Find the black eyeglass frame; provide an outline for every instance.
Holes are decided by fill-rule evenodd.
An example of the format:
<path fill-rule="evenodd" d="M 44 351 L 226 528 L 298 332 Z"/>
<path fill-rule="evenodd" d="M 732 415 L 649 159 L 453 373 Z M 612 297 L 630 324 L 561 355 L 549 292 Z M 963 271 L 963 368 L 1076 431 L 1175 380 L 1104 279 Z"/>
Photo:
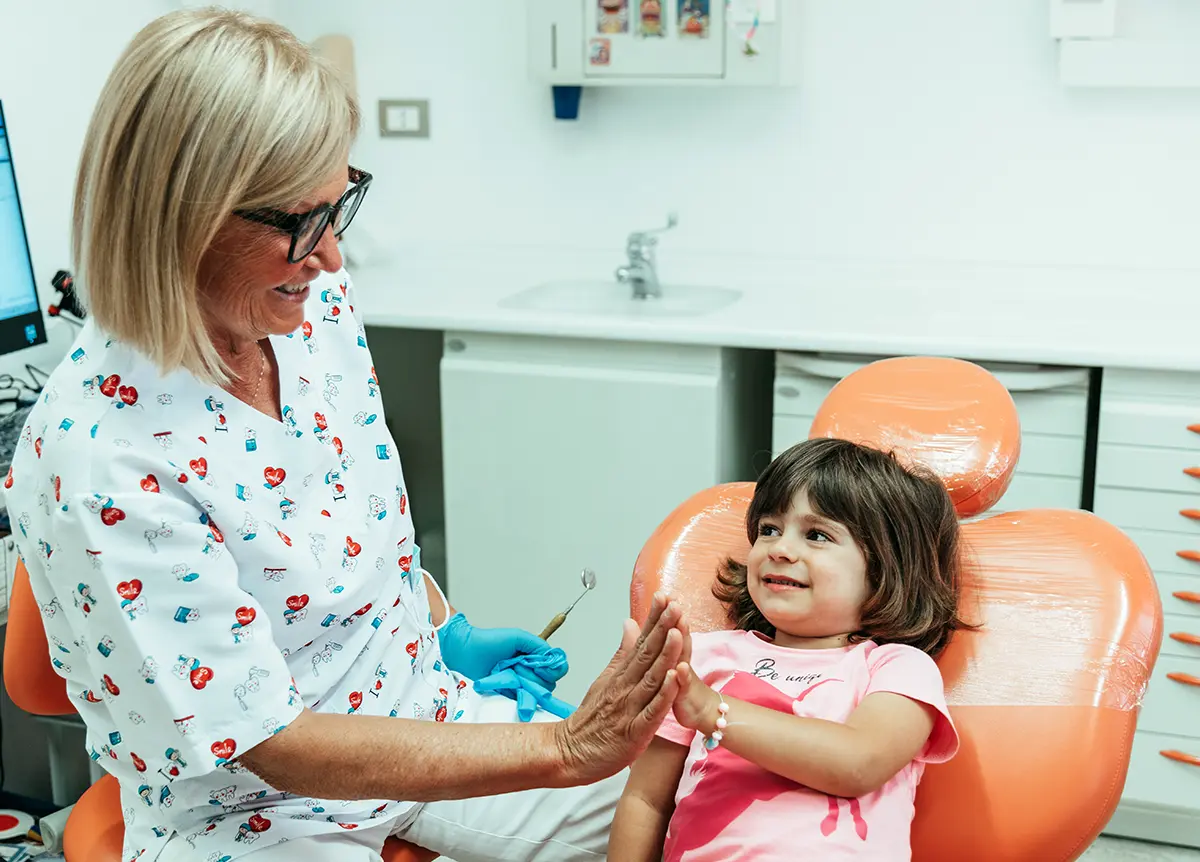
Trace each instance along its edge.
<path fill-rule="evenodd" d="M 340 237 L 348 227 L 359 207 L 373 178 L 371 174 L 350 165 L 348 179 L 352 185 L 335 204 L 324 203 L 307 212 L 294 213 L 272 209 L 236 210 L 234 214 L 244 219 L 272 227 L 292 236 L 287 259 L 289 263 L 299 263 L 314 251 L 325 231 L 336 219 L 337 215 L 354 194 L 361 196 L 349 219 L 334 232 L 335 237 Z M 316 234 L 317 239 L 310 250 L 300 257 L 296 257 L 296 247 L 301 229 L 311 224 L 311 220 L 316 217 L 323 218 L 323 225 Z"/>

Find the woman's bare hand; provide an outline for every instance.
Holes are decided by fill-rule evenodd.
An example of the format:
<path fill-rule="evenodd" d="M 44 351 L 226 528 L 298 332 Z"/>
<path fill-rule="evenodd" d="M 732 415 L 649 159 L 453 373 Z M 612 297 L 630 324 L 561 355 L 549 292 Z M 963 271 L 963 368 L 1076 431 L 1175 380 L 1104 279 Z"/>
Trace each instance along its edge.
<path fill-rule="evenodd" d="M 593 684 L 574 713 L 556 726 L 557 742 L 563 758 L 565 784 L 586 784 L 614 774 L 630 764 L 646 749 L 663 719 L 670 710 L 679 690 L 675 667 L 680 662 L 687 630 L 679 606 L 656 592 L 649 615 L 639 635 L 634 620 L 625 620 L 622 643 L 610 663 Z"/>

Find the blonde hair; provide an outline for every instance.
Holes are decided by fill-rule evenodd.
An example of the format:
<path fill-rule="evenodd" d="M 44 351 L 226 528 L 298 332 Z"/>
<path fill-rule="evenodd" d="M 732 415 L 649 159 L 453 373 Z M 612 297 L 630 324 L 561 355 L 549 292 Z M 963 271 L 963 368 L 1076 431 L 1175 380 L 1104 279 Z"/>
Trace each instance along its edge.
<path fill-rule="evenodd" d="M 86 135 L 76 183 L 73 220 L 73 257 L 89 314 L 107 334 L 143 352 L 164 374 L 182 368 L 209 382 L 225 383 L 230 375 L 207 334 L 198 283 L 200 262 L 220 227 L 236 209 L 292 208 L 324 183 L 344 161 L 360 122 L 359 107 L 335 70 L 281 25 L 243 13 L 212 8 L 172 12 L 155 20 L 137 34 L 117 62 L 100 95 Z"/>

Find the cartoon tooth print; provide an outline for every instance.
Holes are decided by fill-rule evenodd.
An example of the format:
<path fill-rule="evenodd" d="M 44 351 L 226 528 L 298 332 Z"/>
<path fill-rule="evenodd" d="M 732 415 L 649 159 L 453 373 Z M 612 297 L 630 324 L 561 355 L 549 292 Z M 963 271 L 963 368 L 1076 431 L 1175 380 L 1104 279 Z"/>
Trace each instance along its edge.
<path fill-rule="evenodd" d="M 110 528 L 125 519 L 126 515 L 122 510 L 114 506 L 113 499 L 109 496 L 94 493 L 85 498 L 83 505 L 94 514 L 99 515 L 102 523 Z"/>
<path fill-rule="evenodd" d="M 195 715 L 190 715 L 172 720 L 177 731 L 182 737 L 194 731 L 195 719 Z"/>
<path fill-rule="evenodd" d="M 255 429 L 248 427 L 244 427 L 245 451 L 248 452 L 255 452 L 257 449 L 257 432 Z"/>
<path fill-rule="evenodd" d="M 231 738 L 227 738 L 213 742 L 210 747 L 211 751 L 216 758 L 216 766 L 220 767 L 226 765 L 233 756 L 237 748 L 237 744 L 235 740 Z"/>
<path fill-rule="evenodd" d="M 360 411 L 353 416 L 353 420 L 357 425 L 365 427 L 374 423 L 378 417 L 374 412 L 369 414 L 364 411 Z"/>
<path fill-rule="evenodd" d="M 301 437 L 303 433 L 299 428 L 294 409 L 289 405 L 284 405 L 281 412 L 282 418 L 287 432 L 296 437 Z"/>
<path fill-rule="evenodd" d="M 102 636 L 97 644 L 97 650 L 103 657 L 107 658 L 111 656 L 114 647 L 114 643 L 111 637 L 107 636 Z"/>
<path fill-rule="evenodd" d="M 285 567 L 263 567 L 263 573 L 264 579 L 271 582 L 278 583 L 283 581 L 287 570 Z"/>
<path fill-rule="evenodd" d="M 250 626 L 256 617 L 256 610 L 249 606 L 241 606 L 235 612 L 235 620 L 231 626 L 231 633 L 235 644 L 252 639 L 253 631 Z"/>
<path fill-rule="evenodd" d="M 375 680 L 372 686 L 369 690 L 369 693 L 376 698 L 379 698 L 383 685 L 383 681 L 387 676 L 387 670 L 383 667 L 382 663 L 378 663 L 374 671 Z"/>
<path fill-rule="evenodd" d="M 368 498 L 368 514 L 369 516 L 381 521 L 385 519 L 387 514 L 386 503 L 383 498 L 372 493 Z"/>
<path fill-rule="evenodd" d="M 367 381 L 367 392 L 369 397 L 378 397 L 379 391 L 379 386 L 376 372 L 374 366 L 372 366 Z"/>
<path fill-rule="evenodd" d="M 336 502 L 344 501 L 346 498 L 345 486 L 341 483 L 341 475 L 339 471 L 331 470 L 326 473 L 325 478 L 325 483 L 330 486 L 332 492 L 333 500 Z"/>
<path fill-rule="evenodd" d="M 286 601 L 286 609 L 284 612 L 285 623 L 288 625 L 303 621 L 307 615 L 307 605 L 309 601 L 309 596 L 305 594 L 289 596 Z"/>
<path fill-rule="evenodd" d="M 330 641 L 318 652 L 314 653 L 312 660 L 312 669 L 314 677 L 319 677 L 319 666 L 323 663 L 327 664 L 332 662 L 334 657 L 333 652 L 342 650 L 342 646 L 335 642 Z"/>
<path fill-rule="evenodd" d="M 195 581 L 199 578 L 199 574 L 195 572 L 185 563 L 180 563 L 172 566 L 172 572 L 176 579 L 185 583 L 191 583 Z"/>
<path fill-rule="evenodd" d="M 139 673 L 147 684 L 155 684 L 157 677 L 159 668 L 157 663 L 152 656 L 146 656 L 142 664 L 139 669 Z"/>
<path fill-rule="evenodd" d="M 328 430 L 328 423 L 326 417 L 321 412 L 317 411 L 313 413 L 314 419 L 314 426 L 313 433 L 320 442 L 324 443 L 328 443 L 330 438 L 330 434 Z"/>
<path fill-rule="evenodd" d="M 128 714 L 128 718 L 131 724 L 135 725 L 140 725 L 145 723 L 144 717 L 138 712 L 132 709 Z"/>
<path fill-rule="evenodd" d="M 357 564 L 357 558 L 362 550 L 361 544 L 357 542 L 350 536 L 346 536 L 345 546 L 343 552 L 342 568 L 348 572 L 353 572 Z"/>
<path fill-rule="evenodd" d="M 173 526 L 169 523 L 165 521 L 161 521 L 160 527 L 147 529 L 144 533 L 144 537 L 148 544 L 151 553 L 158 553 L 158 548 L 156 542 L 161 539 L 170 539 L 173 535 Z"/>
<path fill-rule="evenodd" d="M 166 766 L 159 768 L 158 772 L 168 783 L 172 782 L 182 775 L 182 771 L 187 768 L 187 763 L 183 758 L 181 753 L 176 749 L 172 747 L 168 747 L 165 751 L 165 756 L 168 762 Z"/>
<path fill-rule="evenodd" d="M 84 616 L 89 615 L 97 602 L 90 586 L 84 583 L 80 582 L 77 586 L 74 598 L 75 607 L 82 610 Z"/>
<path fill-rule="evenodd" d="M 288 498 L 284 497 L 279 504 L 281 520 L 286 520 L 295 515 L 297 511 L 296 505 L 294 501 Z"/>
<path fill-rule="evenodd" d="M 309 321 L 304 321 L 301 328 L 303 342 L 311 355 L 316 353 L 320 349 L 316 340 L 312 335 L 313 327 Z"/>
<path fill-rule="evenodd" d="M 339 456 L 342 469 L 343 472 L 348 471 L 355 461 L 350 454 L 344 450 L 343 444 L 340 438 L 335 436 L 332 441 L 336 452 Z"/>
<path fill-rule="evenodd" d="M 271 821 L 260 813 L 254 813 L 248 817 L 246 821 L 239 826 L 235 841 L 245 844 L 252 844 L 260 834 L 268 830 L 271 826 Z"/>
<path fill-rule="evenodd" d="M 237 532 L 243 541 L 252 541 L 257 537 L 259 525 L 250 513 L 246 512 L 241 526 Z"/>
<path fill-rule="evenodd" d="M 140 616 L 144 615 L 148 610 L 146 599 L 143 593 L 143 583 L 137 578 L 121 582 L 117 586 L 117 593 L 121 598 L 120 607 L 130 620 L 135 620 Z"/>
<path fill-rule="evenodd" d="M 248 707 L 245 701 L 248 695 L 256 692 L 260 689 L 259 678 L 264 678 L 270 675 L 268 671 L 255 667 L 251 667 L 246 682 L 237 684 L 233 689 L 234 696 L 243 711 L 248 711 Z"/>
<path fill-rule="evenodd" d="M 305 396 L 310 390 L 311 382 L 306 378 L 302 376 L 298 376 L 297 389 L 297 396 Z"/>

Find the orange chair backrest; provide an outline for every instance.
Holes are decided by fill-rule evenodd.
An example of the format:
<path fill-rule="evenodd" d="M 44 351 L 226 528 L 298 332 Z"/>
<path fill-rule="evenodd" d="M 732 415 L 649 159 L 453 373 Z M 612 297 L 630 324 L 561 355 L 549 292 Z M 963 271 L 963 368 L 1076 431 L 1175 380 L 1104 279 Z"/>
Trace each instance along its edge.
<path fill-rule="evenodd" d="M 24 711 L 40 715 L 64 715 L 76 711 L 67 693 L 65 681 L 52 668 L 49 647 L 37 601 L 32 592 L 27 571 L 23 562 L 17 561 L 9 603 L 7 631 L 5 641 L 3 669 L 3 680 L 5 688 L 13 702 Z"/>
<path fill-rule="evenodd" d="M 1119 530 L 1085 511 L 1031 510 L 963 523 L 965 582 L 961 608 L 966 619 L 983 624 L 979 631 L 959 632 L 938 661 L 962 745 L 952 762 L 928 767 L 920 788 L 912 837 L 915 862 L 1055 861 L 1076 859 L 1098 835 L 1116 807 L 1124 783 L 1138 708 L 1161 644 L 1161 605 L 1151 573 L 1137 546 Z M 809 436 L 834 436 L 888 449 L 933 468 L 944 478 L 962 518 L 987 510 L 1006 490 L 1019 450 L 1019 425 L 1010 396 L 993 376 L 977 366 L 955 360 L 909 358 L 877 362 L 850 375 L 831 392 L 815 420 Z M 672 512 L 648 541 L 635 565 L 630 604 L 635 619 L 644 619 L 652 592 L 661 589 L 677 595 L 697 631 L 729 628 L 725 610 L 710 593 L 717 565 L 727 555 L 744 561 L 750 545 L 743 519 L 754 489 L 748 482 L 702 490 Z"/>

